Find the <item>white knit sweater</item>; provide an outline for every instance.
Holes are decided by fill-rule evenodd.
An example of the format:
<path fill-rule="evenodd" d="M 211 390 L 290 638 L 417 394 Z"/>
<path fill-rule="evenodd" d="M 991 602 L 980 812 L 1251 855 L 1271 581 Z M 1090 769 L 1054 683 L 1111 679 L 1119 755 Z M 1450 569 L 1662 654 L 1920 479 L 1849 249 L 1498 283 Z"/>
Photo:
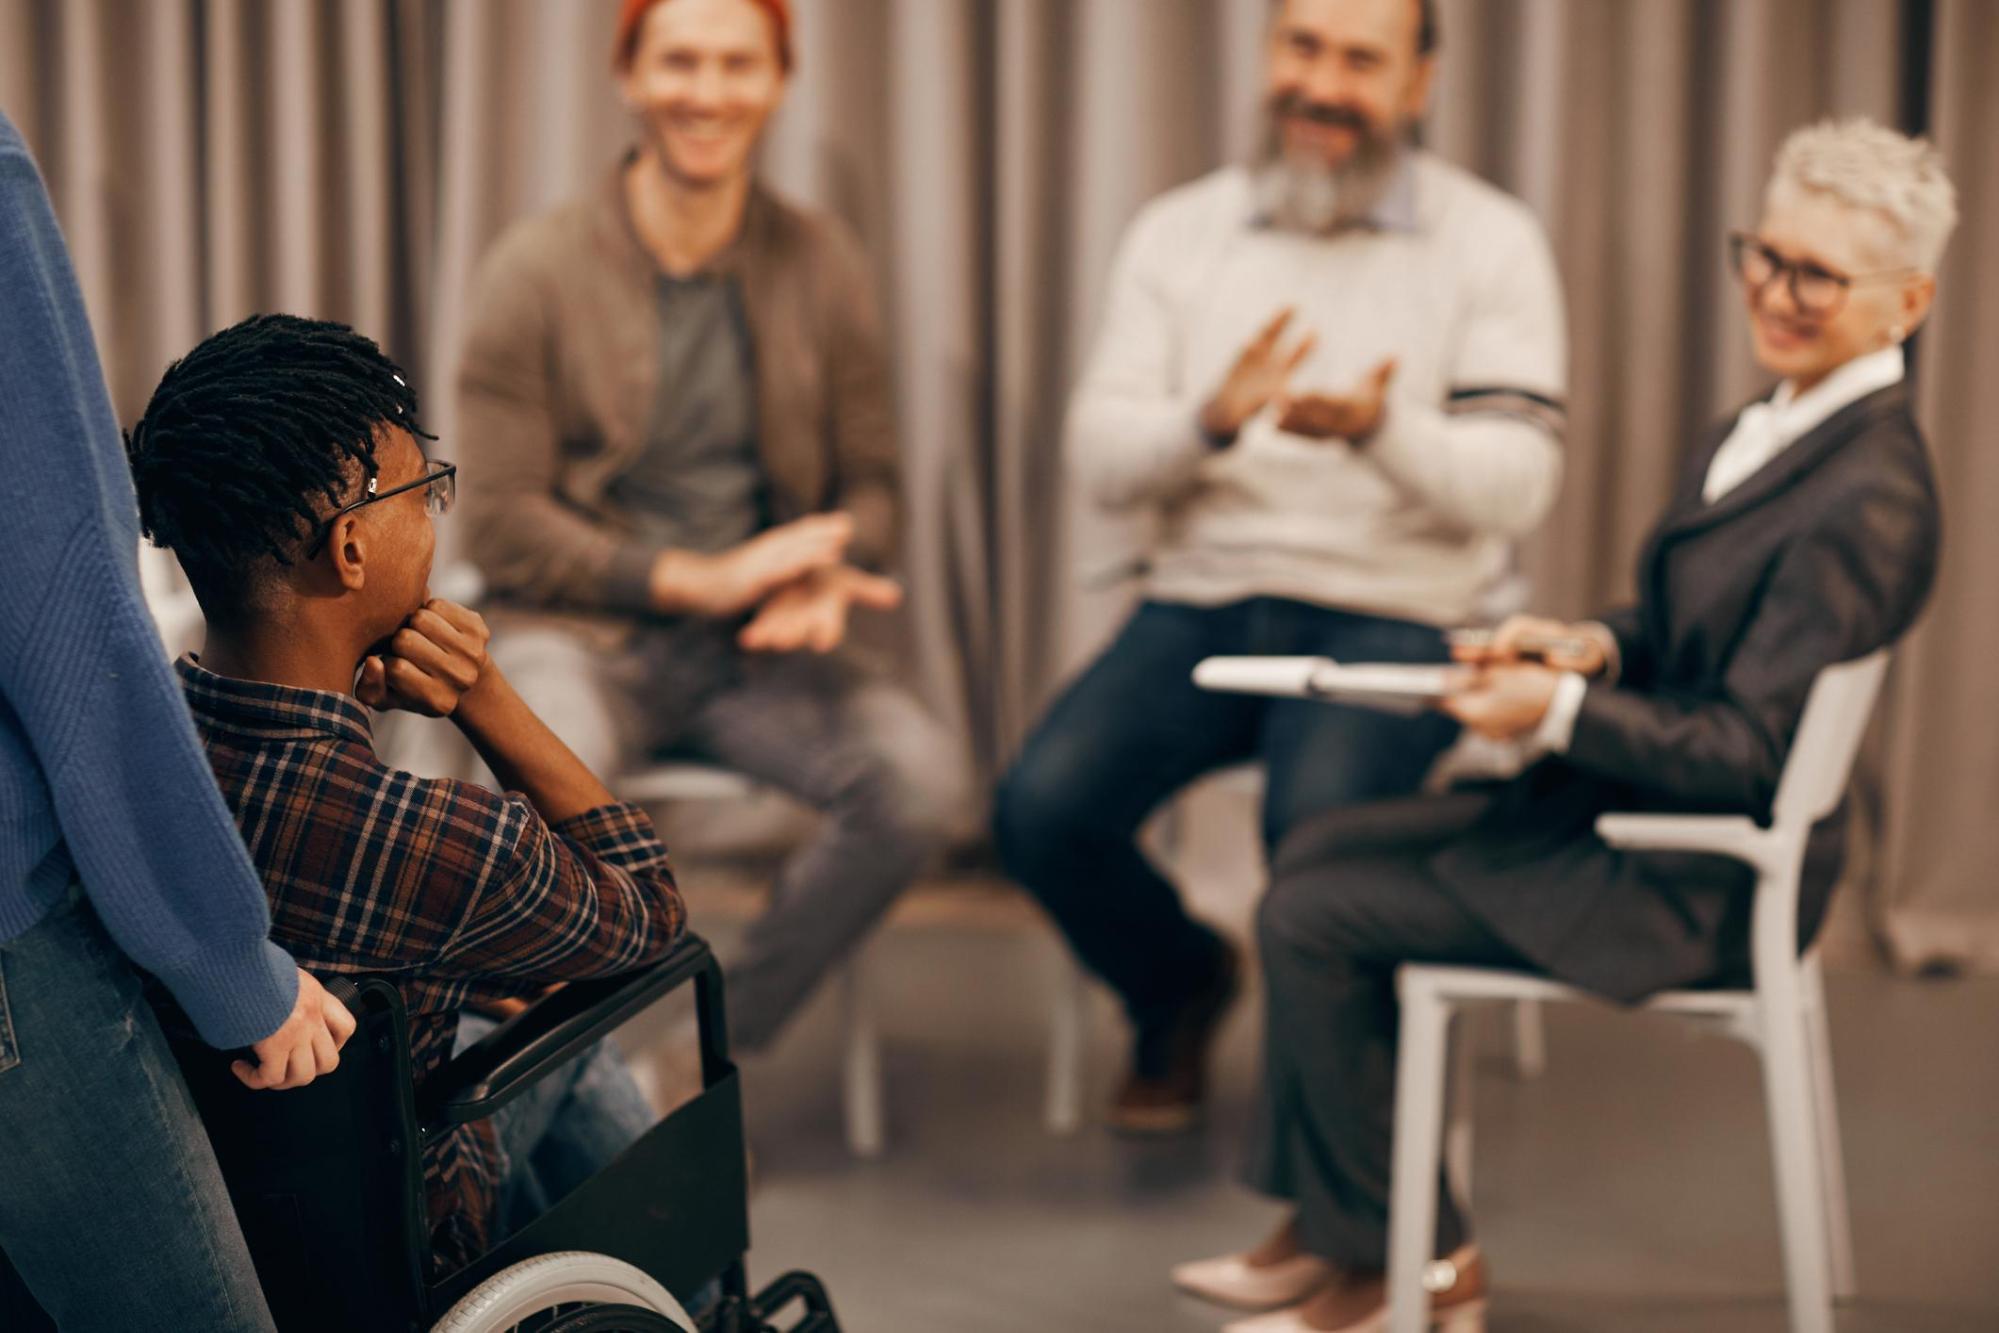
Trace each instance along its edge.
<path fill-rule="evenodd" d="M 1561 289 L 1542 230 L 1523 204 L 1464 172 L 1420 151 L 1408 160 L 1413 213 L 1402 224 L 1352 229 L 1319 238 L 1260 225 L 1249 172 L 1228 167 L 1152 201 L 1131 226 L 1114 267 L 1098 342 L 1070 406 L 1066 439 L 1071 469 L 1099 502 L 1114 509 L 1157 506 L 1161 538 L 1149 561 L 1148 597 L 1207 606 L 1263 594 L 1440 624 L 1463 621 L 1507 568 L 1510 543 L 1538 524 L 1558 489 L 1566 355 Z M 1385 357 L 1399 361 L 1383 429 L 1359 447 L 1282 433 L 1269 411 L 1249 423 L 1232 446 L 1217 451 L 1196 429 L 1197 412 L 1250 337 L 1285 305 L 1297 307 L 1293 331 L 1312 330 L 1318 345 L 1290 382 L 1294 391 L 1346 392 Z"/>

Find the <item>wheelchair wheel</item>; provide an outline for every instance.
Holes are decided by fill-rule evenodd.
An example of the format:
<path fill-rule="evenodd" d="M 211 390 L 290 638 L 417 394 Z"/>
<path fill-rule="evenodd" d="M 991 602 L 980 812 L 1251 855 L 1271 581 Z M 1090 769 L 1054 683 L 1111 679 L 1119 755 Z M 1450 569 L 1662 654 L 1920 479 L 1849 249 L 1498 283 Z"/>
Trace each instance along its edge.
<path fill-rule="evenodd" d="M 506 1268 L 464 1295 L 433 1328 L 431 1333 L 614 1333 L 694 1333 L 695 1325 L 675 1298 L 653 1278 L 629 1263 L 596 1253 L 573 1251 L 541 1255 Z"/>

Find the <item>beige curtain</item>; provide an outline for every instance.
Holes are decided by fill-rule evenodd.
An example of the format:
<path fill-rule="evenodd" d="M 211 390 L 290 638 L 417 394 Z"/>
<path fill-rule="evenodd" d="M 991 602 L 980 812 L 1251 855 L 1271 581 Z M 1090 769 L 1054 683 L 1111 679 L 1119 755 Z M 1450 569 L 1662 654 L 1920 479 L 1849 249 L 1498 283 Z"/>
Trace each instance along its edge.
<path fill-rule="evenodd" d="M 1982 668 L 1999 642 L 1975 597 L 1981 572 L 1999 568 L 1999 542 L 1977 520 L 1999 497 L 1999 465 L 1975 445 L 1976 423 L 1999 418 L 1999 395 L 1978 356 L 1999 344 L 1999 101 L 1985 68 L 1999 47 L 1999 7 L 1974 0 L 1443 0 L 1444 65 L 1429 143 L 1528 200 L 1549 226 L 1569 289 L 1575 382 L 1567 482 L 1555 515 L 1522 555 L 1543 606 L 1578 613 L 1628 594 L 1630 559 L 1696 431 L 1759 387 L 1720 258 L 1723 230 L 1753 221 L 1770 154 L 1788 129 L 1820 115 L 1864 112 L 1892 124 L 1919 117 L 1950 155 L 1966 214 L 1919 357 L 1920 402 L 1946 481 L 1950 526 L 1944 582 L 1931 615 L 1901 656 L 1865 786 L 1874 831 L 1862 860 L 1870 918 L 1898 962 L 1999 961 L 1999 910 L 1980 867 L 1999 858 L 1999 829 L 1981 810 L 1999 754 Z M 798 0 L 799 73 L 764 162 L 779 188 L 847 216 L 873 252 L 894 329 L 910 500 L 913 674 L 934 705 L 965 728 L 987 775 L 1006 759 L 1060 678 L 1113 630 L 1127 594 L 1082 584 L 1144 537 L 1079 507 L 1064 488 L 1058 446 L 1063 403 L 1090 335 L 1111 250 L 1139 204 L 1253 146 L 1264 0 Z M 39 153 L 77 257 L 120 413 L 131 418 L 167 359 L 213 328 L 256 309 L 281 308 L 345 319 L 375 334 L 419 376 L 433 422 L 450 438 L 450 381 L 468 273 L 501 227 L 589 185 L 625 143 L 628 128 L 605 71 L 614 0 L 0 0 L 0 101 Z"/>

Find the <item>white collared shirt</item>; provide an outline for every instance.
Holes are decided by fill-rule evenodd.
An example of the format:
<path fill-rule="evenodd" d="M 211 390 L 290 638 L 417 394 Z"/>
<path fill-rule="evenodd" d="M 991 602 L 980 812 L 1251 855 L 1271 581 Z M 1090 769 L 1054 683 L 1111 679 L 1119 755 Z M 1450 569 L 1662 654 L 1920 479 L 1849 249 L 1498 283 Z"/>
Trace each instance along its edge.
<path fill-rule="evenodd" d="M 1901 345 L 1896 343 L 1845 362 L 1808 391 L 1798 393 L 1792 380 L 1783 381 L 1767 402 L 1751 403 L 1739 416 L 1733 430 L 1714 455 L 1705 478 L 1702 496 L 1710 505 L 1741 484 L 1787 448 L 1844 407 L 1904 379 L 1905 361 Z"/>
<path fill-rule="evenodd" d="M 1842 409 L 1905 378 L 1905 358 L 1900 343 L 1850 359 L 1810 389 L 1800 393 L 1790 379 L 1783 382 L 1768 400 L 1750 404 L 1738 417 L 1734 428 L 1712 458 L 1701 490 L 1704 503 L 1713 504 L 1760 471 L 1790 446 Z M 1588 683 L 1579 673 L 1569 672 L 1564 674 L 1533 738 L 1535 746 L 1551 754 L 1567 751 Z"/>

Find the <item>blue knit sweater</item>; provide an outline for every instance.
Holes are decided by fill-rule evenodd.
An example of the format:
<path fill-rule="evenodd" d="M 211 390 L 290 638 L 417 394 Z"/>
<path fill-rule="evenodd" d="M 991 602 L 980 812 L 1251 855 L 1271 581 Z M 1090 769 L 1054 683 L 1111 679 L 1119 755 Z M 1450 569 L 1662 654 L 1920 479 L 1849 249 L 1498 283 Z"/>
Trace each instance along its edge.
<path fill-rule="evenodd" d="M 42 182 L 15 127 L 0 113 L 0 943 L 31 928 L 79 878 L 100 919 L 125 953 L 167 985 L 208 1041 L 225 1048 L 250 1044 L 276 1031 L 291 1011 L 298 979 L 291 958 L 271 942 L 265 894 L 217 787 L 139 589 L 137 512 L 129 473 L 77 284 Z"/>

